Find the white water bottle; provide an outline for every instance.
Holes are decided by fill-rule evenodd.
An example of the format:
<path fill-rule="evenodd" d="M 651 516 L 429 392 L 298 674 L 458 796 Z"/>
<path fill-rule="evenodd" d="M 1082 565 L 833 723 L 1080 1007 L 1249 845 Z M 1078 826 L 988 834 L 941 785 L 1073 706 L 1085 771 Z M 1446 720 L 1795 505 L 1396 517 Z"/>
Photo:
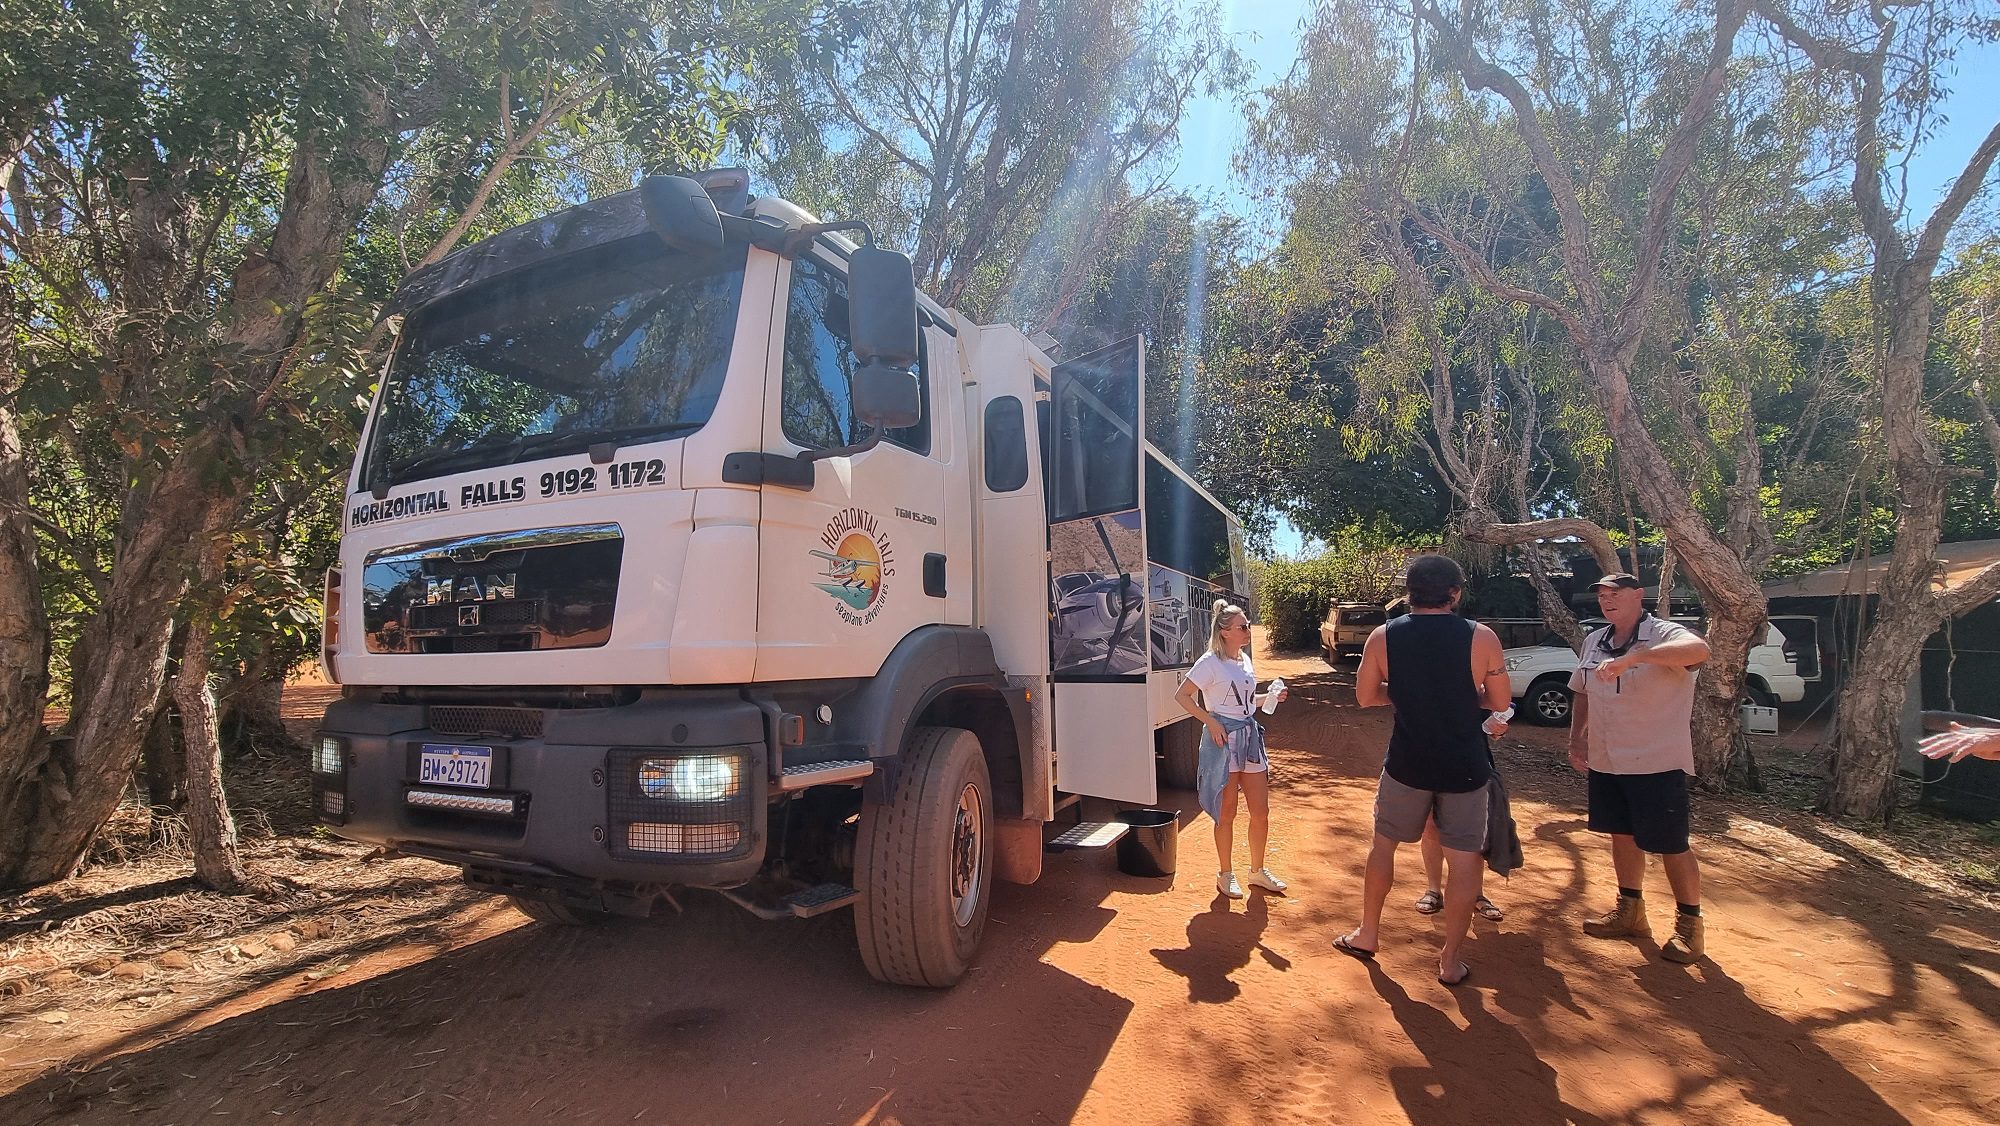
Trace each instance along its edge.
<path fill-rule="evenodd" d="M 1262 706 L 1262 711 L 1266 714 L 1273 714 L 1278 704 L 1280 694 L 1285 688 L 1284 682 L 1279 678 L 1272 681 L 1267 690 Z"/>
<path fill-rule="evenodd" d="M 1482 729 L 1490 736 L 1498 734 L 1496 727 L 1503 727 L 1508 724 L 1514 714 L 1514 708 L 1510 706 L 1504 710 L 1490 714 L 1482 723 Z"/>

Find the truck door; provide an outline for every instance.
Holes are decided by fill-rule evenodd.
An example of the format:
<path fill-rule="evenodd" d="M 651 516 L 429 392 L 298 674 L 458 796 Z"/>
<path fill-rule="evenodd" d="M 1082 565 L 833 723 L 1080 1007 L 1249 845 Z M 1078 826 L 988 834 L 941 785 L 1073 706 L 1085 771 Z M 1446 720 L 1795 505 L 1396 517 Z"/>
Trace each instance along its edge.
<path fill-rule="evenodd" d="M 926 326 L 919 370 L 924 412 L 917 425 L 889 432 L 876 447 L 855 455 L 830 457 L 811 464 L 810 486 L 766 472 L 761 494 L 756 680 L 769 681 L 874 675 L 899 640 L 919 626 L 948 620 L 945 574 L 947 540 L 946 478 L 956 445 L 951 426 L 932 415 L 941 398 L 928 377 L 928 357 L 937 346 L 938 329 Z M 763 450 L 785 462 L 798 451 L 856 444 L 865 436 L 852 411 L 851 381 L 857 362 L 848 344 L 845 273 L 836 260 L 817 251 L 794 260 L 778 294 L 780 333 L 766 397 Z"/>
<path fill-rule="evenodd" d="M 1135 337 L 1055 366 L 1050 377 L 1049 433 L 1043 447 L 1050 544 L 1051 666 L 1057 788 L 1065 792 L 1149 804 L 1156 799 L 1153 728 L 1148 705 L 1148 675 L 1151 669 L 1142 461 L 1144 456 L 1143 337 Z"/>

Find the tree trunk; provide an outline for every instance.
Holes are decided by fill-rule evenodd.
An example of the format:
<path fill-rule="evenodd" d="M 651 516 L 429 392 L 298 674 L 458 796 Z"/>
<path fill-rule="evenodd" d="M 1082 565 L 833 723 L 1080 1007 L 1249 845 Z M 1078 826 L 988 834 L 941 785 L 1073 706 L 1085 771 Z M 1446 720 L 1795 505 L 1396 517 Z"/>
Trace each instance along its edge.
<path fill-rule="evenodd" d="M 1895 784 L 1902 748 L 1902 717 L 1911 680 L 1920 662 L 1923 645 L 1938 624 L 1922 615 L 1891 615 L 1878 612 L 1861 650 L 1841 688 L 1837 703 L 1835 752 L 1824 792 L 1824 808 L 1835 814 L 1887 822 L 1892 815 L 1896 796 Z"/>
<path fill-rule="evenodd" d="M 244 503 L 245 479 L 258 467 L 238 455 L 231 418 L 260 414 L 284 379 L 285 361 L 299 341 L 305 306 L 332 278 L 360 217 L 379 190 L 394 116 L 382 87 L 366 81 L 352 89 L 354 112 L 337 136 L 311 134 L 300 139 L 287 166 L 284 200 L 268 241 L 246 254 L 234 273 L 218 351 L 209 341 L 189 342 L 204 362 L 221 368 L 214 386 L 243 389 L 232 401 L 212 403 L 204 426 L 188 435 L 164 470 L 140 469 L 115 537 L 109 588 L 81 640 L 89 660 L 75 671 L 70 743 L 41 764 L 29 757 L 7 774 L 44 783 L 26 799 L 0 792 L 15 803 L 0 820 L 0 889 L 31 886 L 62 878 L 74 870 L 100 827 L 115 809 L 137 764 L 162 695 L 173 623 L 197 563 L 196 528 L 234 526 Z M 354 4 L 341 13 L 357 43 L 367 39 L 368 6 Z M 178 351 L 159 360 L 168 365 L 191 357 Z"/>
<path fill-rule="evenodd" d="M 209 682 L 210 608 L 204 607 L 192 613 L 172 694 L 181 718 L 182 741 L 186 749 L 187 810 L 196 876 L 202 883 L 218 891 L 233 892 L 250 882 L 239 852 L 237 831 L 226 802 L 222 776 L 222 756 L 216 701 Z"/>
<path fill-rule="evenodd" d="M 1540 560 L 1536 558 L 1530 561 L 1530 582 L 1536 594 L 1538 606 L 1543 622 L 1554 632 L 1565 639 L 1573 650 L 1580 651 L 1587 634 L 1582 628 L 1574 613 L 1551 582 Z"/>
<path fill-rule="evenodd" d="M 1761 604 L 1753 612 L 1711 617 L 1705 636 L 1712 654 L 1699 671 L 1692 717 L 1692 736 L 1698 777 L 1706 789 L 1719 790 L 1727 789 L 1742 745 L 1740 712 L 1748 654 L 1765 635 L 1766 619 Z"/>
<path fill-rule="evenodd" d="M 50 745 L 43 723 L 47 701 L 50 640 L 38 569 L 38 544 L 29 516 L 29 482 L 26 455 L 11 404 L 21 378 L 14 347 L 17 314 L 12 287 L 0 284 L 0 858 L 18 854 L 24 848 L 27 827 L 48 791 L 61 791 L 67 784 L 66 758 Z M 0 887 L 6 886 L 4 862 L 0 862 Z M 0 174 L 0 186 L 9 178 Z"/>
<path fill-rule="evenodd" d="M 1886 159 L 1900 144 L 1884 136 L 1885 125 L 1907 111 L 1885 67 L 1907 49 L 1895 44 L 1899 22 L 1875 16 L 1877 41 L 1864 50 L 1810 33 L 1781 5 L 1757 3 L 1759 13 L 1825 72 L 1846 72 L 1857 81 L 1849 194 L 1874 253 L 1868 300 L 1881 393 L 1881 428 L 1895 489 L 1895 540 L 1881 585 L 1872 626 L 1853 662 L 1836 714 L 1836 740 L 1824 807 L 1837 815 L 1887 820 L 1893 811 L 1903 709 L 1924 641 L 1945 618 L 1966 612 L 2000 593 L 2000 569 L 1990 569 L 1953 591 L 1939 591 L 1932 580 L 1950 469 L 1944 465 L 1931 436 L 1932 421 L 1925 399 L 1925 367 L 1933 333 L 1933 280 L 1954 227 L 1985 186 L 2000 157 L 2000 123 L 1995 123 L 1911 241 L 1908 223 L 1883 189 L 1897 174 Z"/>
<path fill-rule="evenodd" d="M 186 760 L 175 732 L 175 717 L 171 708 L 159 707 L 147 734 L 142 755 L 142 772 L 147 788 L 149 806 L 157 813 L 161 810 L 172 817 L 184 813 L 186 799 Z"/>
<path fill-rule="evenodd" d="M 1692 721 L 1697 776 L 1705 789 L 1726 790 L 1741 741 L 1739 711 L 1749 651 L 1764 637 L 1768 602 L 1747 561 L 1711 528 L 1649 430 L 1630 389 L 1630 358 L 1585 348 L 1584 358 L 1631 488 L 1673 552 L 1678 569 L 1684 569 L 1701 594 L 1709 616 L 1706 638 L 1712 655 L 1700 670 Z"/>
<path fill-rule="evenodd" d="M 221 723 L 225 752 L 231 754 L 261 751 L 302 750 L 299 743 L 291 737 L 283 722 L 282 707 L 285 679 L 283 667 L 266 654 L 261 654 L 247 662 L 240 674 L 230 679 L 217 696 L 222 709 Z"/>
<path fill-rule="evenodd" d="M 64 754 L 50 765 L 50 781 L 6 853 L 0 853 L 0 887 L 26 887 L 64 878 L 76 869 L 97 831 L 116 808 L 137 765 L 162 697 L 175 607 L 185 591 L 191 564 L 189 531 L 201 525 L 201 504 L 229 505 L 228 499 L 203 496 L 200 472 L 187 465 L 185 456 L 149 493 L 149 503 L 132 505 L 136 517 L 120 530 L 110 590 L 81 639 L 88 661 L 73 669 L 73 705 Z"/>

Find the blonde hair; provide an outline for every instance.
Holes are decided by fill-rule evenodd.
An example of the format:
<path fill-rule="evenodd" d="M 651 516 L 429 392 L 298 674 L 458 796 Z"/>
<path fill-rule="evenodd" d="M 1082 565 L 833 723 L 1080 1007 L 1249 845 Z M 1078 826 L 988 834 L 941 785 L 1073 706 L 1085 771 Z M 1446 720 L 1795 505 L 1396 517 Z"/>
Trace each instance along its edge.
<path fill-rule="evenodd" d="M 1226 599 L 1218 598 L 1213 602 L 1210 634 L 1208 644 L 1208 652 L 1223 657 L 1223 652 L 1221 632 L 1231 617 L 1242 616 L 1247 627 L 1248 622 L 1247 613 L 1243 608 L 1230 602 Z M 1249 653 L 1249 645 L 1247 637 L 1240 653 Z"/>

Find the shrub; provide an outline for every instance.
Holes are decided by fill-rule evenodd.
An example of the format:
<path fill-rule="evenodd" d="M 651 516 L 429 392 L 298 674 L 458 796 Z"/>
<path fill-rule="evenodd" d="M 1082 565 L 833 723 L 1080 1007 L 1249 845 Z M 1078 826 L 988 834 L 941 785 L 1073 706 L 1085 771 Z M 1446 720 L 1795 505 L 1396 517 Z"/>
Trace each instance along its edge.
<path fill-rule="evenodd" d="M 1338 600 L 1382 605 L 1402 593 L 1401 571 L 1413 548 L 1364 541 L 1357 537 L 1341 537 L 1321 555 L 1313 559 L 1269 561 L 1261 570 L 1258 592 L 1260 616 L 1269 633 L 1270 645 L 1279 650 L 1317 649 L 1319 627 L 1329 607 Z"/>

